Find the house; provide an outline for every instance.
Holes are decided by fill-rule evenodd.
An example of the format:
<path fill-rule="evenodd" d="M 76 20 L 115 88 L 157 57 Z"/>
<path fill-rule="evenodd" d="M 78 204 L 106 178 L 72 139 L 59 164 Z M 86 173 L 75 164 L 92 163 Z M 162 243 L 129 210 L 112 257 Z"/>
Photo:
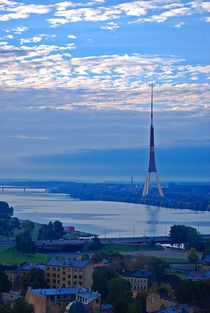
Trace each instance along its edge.
<path fill-rule="evenodd" d="M 21 296 L 21 293 L 18 291 L 11 290 L 8 292 L 1 292 L 0 295 L 0 304 L 2 304 L 8 307 L 11 307 L 14 302 Z"/>
<path fill-rule="evenodd" d="M 6 275 L 11 284 L 11 288 L 14 289 L 18 289 L 19 287 L 20 275 L 19 266 L 17 265 L 9 265 L 1 264 L 0 267 L 0 271 L 5 272 Z"/>
<path fill-rule="evenodd" d="M 56 257 L 49 260 L 46 265 L 45 272 L 45 277 L 46 281 L 50 288 L 65 288 L 74 286 L 78 286 L 85 288 L 91 288 L 92 284 L 93 264 L 88 260 L 74 260 Z"/>
<path fill-rule="evenodd" d="M 188 277 L 187 275 L 188 279 L 190 279 L 194 281 L 203 280 L 205 280 L 210 279 L 210 271 L 200 270 L 193 270 L 195 271 L 191 271 L 188 275 Z"/>
<path fill-rule="evenodd" d="M 101 304 L 101 313 L 113 313 L 113 306 L 110 304 Z"/>
<path fill-rule="evenodd" d="M 134 296 L 140 291 L 147 291 L 149 286 L 151 282 L 151 276 L 152 276 L 151 272 L 145 271 L 124 271 L 122 275 L 124 279 L 128 280 L 131 283 L 133 295 Z"/>
<path fill-rule="evenodd" d="M 176 306 L 172 306 L 165 308 L 159 309 L 161 310 L 154 311 L 151 313 L 190 313 L 190 311 L 188 305 L 174 305 Z"/>
<path fill-rule="evenodd" d="M 205 255 L 202 259 L 202 265 L 206 266 L 210 266 L 210 254 Z"/>
<path fill-rule="evenodd" d="M 86 305 L 90 313 L 100 313 L 100 306 L 101 302 L 100 295 L 94 292 L 89 289 L 79 288 L 81 287 L 62 288 L 32 289 L 30 286 L 27 291 L 25 299 L 29 303 L 33 304 L 34 306 L 35 313 L 63 313 L 68 305 L 72 302 L 76 300 Z"/>

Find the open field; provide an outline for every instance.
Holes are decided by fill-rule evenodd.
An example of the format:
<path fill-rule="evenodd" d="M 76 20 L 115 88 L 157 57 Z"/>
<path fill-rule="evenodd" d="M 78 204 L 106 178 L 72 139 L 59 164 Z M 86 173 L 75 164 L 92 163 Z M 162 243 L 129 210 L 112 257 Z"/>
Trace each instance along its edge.
<path fill-rule="evenodd" d="M 0 263 L 3 264 L 18 264 L 26 262 L 33 263 L 46 263 L 51 256 L 50 254 L 46 254 L 36 253 L 34 255 L 32 254 L 23 254 L 16 251 L 17 250 L 13 248 L 9 248 L 11 249 L 0 250 Z"/>
<path fill-rule="evenodd" d="M 146 251 L 157 251 L 162 250 L 161 247 L 157 247 L 152 245 L 145 244 L 140 245 L 122 244 L 105 244 L 100 251 L 101 252 L 134 252 L 134 253 Z"/>

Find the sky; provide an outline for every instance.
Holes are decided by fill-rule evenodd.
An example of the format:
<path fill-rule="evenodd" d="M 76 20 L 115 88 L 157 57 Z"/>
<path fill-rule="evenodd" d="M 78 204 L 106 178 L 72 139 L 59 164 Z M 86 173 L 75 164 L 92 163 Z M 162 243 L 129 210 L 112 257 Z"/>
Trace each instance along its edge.
<path fill-rule="evenodd" d="M 129 181 L 133 176 L 136 181 L 143 181 L 146 173 L 148 158 L 150 111 L 150 85 L 154 81 L 154 110 L 156 162 L 161 181 L 210 181 L 210 90 L 209 86 L 210 72 L 210 1 L 162 0 L 121 1 L 117 0 L 64 1 L 54 0 L 26 0 L 20 1 L 0 0 L 0 179 L 54 179 L 92 181 Z"/>

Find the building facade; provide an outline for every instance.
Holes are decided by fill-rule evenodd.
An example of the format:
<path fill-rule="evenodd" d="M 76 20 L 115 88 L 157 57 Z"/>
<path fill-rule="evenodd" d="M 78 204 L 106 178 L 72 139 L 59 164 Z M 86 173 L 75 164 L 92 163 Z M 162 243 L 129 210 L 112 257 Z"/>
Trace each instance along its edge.
<path fill-rule="evenodd" d="M 143 271 L 124 271 L 122 275 L 124 279 L 128 280 L 131 283 L 133 295 L 134 297 L 138 292 L 143 291 L 147 291 L 151 281 L 151 272 Z"/>
<path fill-rule="evenodd" d="M 100 313 L 101 298 L 99 294 L 94 292 L 89 289 L 80 288 L 76 287 L 66 288 L 61 288 L 53 289 L 55 288 L 41 289 L 33 289 L 29 287 L 27 291 L 25 299 L 29 303 L 33 305 L 35 313 L 64 313 L 65 309 L 69 306 L 69 304 L 76 300 L 86 305 L 88 309 L 89 313 Z"/>
<path fill-rule="evenodd" d="M 93 265 L 90 261 L 70 260 L 68 259 L 54 258 L 49 260 L 46 266 L 45 271 L 45 278 L 47 283 L 50 288 L 66 288 L 74 286 L 79 286 L 85 288 L 91 288 L 92 284 Z"/>

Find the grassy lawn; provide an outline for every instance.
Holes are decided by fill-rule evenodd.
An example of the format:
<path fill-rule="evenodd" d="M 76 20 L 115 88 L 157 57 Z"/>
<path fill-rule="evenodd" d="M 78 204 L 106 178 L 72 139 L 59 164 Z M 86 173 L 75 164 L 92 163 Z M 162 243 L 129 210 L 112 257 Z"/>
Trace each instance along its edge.
<path fill-rule="evenodd" d="M 161 250 L 161 248 L 155 246 L 149 245 L 140 245 L 122 244 L 105 244 L 101 250 L 99 251 L 102 252 L 131 252 L 140 251 L 138 252 L 145 251 L 154 251 Z"/>
<path fill-rule="evenodd" d="M 36 253 L 34 255 L 30 254 L 31 255 L 27 254 L 25 255 L 18 252 L 13 248 L 9 248 L 11 249 L 0 250 L 0 263 L 11 264 L 18 264 L 26 262 L 33 263 L 46 263 L 51 256 L 50 254 Z"/>
<path fill-rule="evenodd" d="M 163 258 L 164 261 L 168 263 L 178 263 L 185 264 L 189 264 L 189 263 L 187 259 L 185 260 L 186 259 L 176 258 Z"/>

